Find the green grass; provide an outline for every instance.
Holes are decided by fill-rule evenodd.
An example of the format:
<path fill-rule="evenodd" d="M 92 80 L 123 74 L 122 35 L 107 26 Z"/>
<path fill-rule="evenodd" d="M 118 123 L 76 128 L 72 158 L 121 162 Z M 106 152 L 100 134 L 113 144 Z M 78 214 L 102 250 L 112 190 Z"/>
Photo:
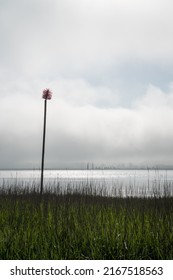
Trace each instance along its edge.
<path fill-rule="evenodd" d="M 22 260 L 29 259 L 45 259 L 50 260 L 57 259 L 74 260 L 87 259 L 91 260 L 102 259 L 112 260 L 125 259 L 173 259 L 173 197 L 166 196 L 162 197 L 142 198 L 136 197 L 107 197 L 97 194 L 93 195 L 84 189 L 80 192 L 57 193 L 52 193 L 48 191 L 41 196 L 36 190 L 30 191 L 27 189 L 11 189 L 6 192 L 4 188 L 0 190 L 0 259 L 18 259 Z"/>

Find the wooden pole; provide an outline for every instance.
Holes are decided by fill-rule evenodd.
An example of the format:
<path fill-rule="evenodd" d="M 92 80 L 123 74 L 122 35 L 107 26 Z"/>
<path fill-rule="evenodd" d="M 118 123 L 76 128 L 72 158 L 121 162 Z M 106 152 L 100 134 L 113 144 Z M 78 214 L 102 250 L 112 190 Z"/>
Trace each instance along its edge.
<path fill-rule="evenodd" d="M 43 184 L 44 168 L 44 161 L 45 147 L 45 143 L 46 127 L 46 121 L 47 105 L 47 99 L 45 99 L 44 104 L 44 116 L 43 131 L 43 135 L 42 150 L 42 155 L 41 170 L 41 180 L 40 193 L 42 196 L 43 190 Z"/>

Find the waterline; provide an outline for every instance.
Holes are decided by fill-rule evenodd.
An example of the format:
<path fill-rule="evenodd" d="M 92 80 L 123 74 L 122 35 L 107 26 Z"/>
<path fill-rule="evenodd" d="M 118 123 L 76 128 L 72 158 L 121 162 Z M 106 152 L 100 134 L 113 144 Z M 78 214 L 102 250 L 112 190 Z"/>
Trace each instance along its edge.
<path fill-rule="evenodd" d="M 159 195 L 159 193 L 162 197 L 166 193 L 173 197 L 173 170 L 45 170 L 44 175 L 44 179 L 45 187 L 51 189 L 51 188 L 55 189 L 58 188 L 62 191 L 67 191 L 68 187 L 72 191 L 76 191 L 76 189 L 92 187 L 95 192 L 99 193 L 104 191 L 107 195 L 124 196 L 148 196 Z M 32 188 L 40 185 L 40 170 L 0 170 L 0 187 L 10 187 L 16 186 Z"/>

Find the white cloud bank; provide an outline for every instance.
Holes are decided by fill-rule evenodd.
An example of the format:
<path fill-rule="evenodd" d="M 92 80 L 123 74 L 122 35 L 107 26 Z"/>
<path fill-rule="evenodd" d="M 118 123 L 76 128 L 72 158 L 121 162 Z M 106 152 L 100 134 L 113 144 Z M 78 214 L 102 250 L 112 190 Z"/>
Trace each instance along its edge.
<path fill-rule="evenodd" d="M 107 96 L 109 104 L 109 95 L 113 94 L 107 89 L 93 87 L 84 81 L 61 80 L 54 82 L 54 95 L 52 100 L 48 102 L 47 129 L 46 154 L 46 167 L 78 167 L 89 162 L 93 162 L 97 164 L 110 164 L 129 163 L 149 165 L 154 164 L 173 164 L 172 153 L 173 155 L 173 122 L 173 91 L 171 87 L 169 92 L 163 92 L 158 88 L 153 86 L 149 86 L 145 95 L 140 99 L 136 101 L 131 109 L 114 106 L 99 107 L 95 105 L 95 101 L 99 96 L 100 92 L 105 91 L 109 93 Z M 2 136 L 0 140 L 0 152 L 3 159 L 0 167 L 8 166 L 15 167 L 29 167 L 34 168 L 40 166 L 43 112 L 43 104 L 38 96 L 30 98 L 30 96 L 16 94 L 13 97 L 9 96 L 2 98 L 0 106 L 1 114 L 5 117 L 0 119 L 0 132 Z M 74 83 L 76 88 L 81 90 L 74 91 Z M 84 103 L 79 93 L 81 94 L 85 101 Z"/>

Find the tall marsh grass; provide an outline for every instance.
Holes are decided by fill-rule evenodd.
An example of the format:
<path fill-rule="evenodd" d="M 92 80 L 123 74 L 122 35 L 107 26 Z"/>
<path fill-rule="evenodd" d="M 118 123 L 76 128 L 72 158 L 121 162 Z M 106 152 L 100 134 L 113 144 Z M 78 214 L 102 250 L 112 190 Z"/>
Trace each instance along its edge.
<path fill-rule="evenodd" d="M 2 186 L 0 190 L 0 259 L 32 259 L 47 259 L 51 260 L 58 259 L 74 259 L 78 260 L 83 259 L 110 259 L 114 260 L 119 259 L 173 259 L 173 198 L 170 194 L 169 189 L 170 186 L 159 194 L 158 190 L 150 196 L 146 195 L 142 196 L 122 196 L 121 187 L 117 193 L 107 193 L 106 189 L 90 185 L 78 187 L 69 184 L 65 189 L 58 186 L 54 189 L 48 185 L 41 197 L 37 186 L 30 187 L 12 186 Z"/>

